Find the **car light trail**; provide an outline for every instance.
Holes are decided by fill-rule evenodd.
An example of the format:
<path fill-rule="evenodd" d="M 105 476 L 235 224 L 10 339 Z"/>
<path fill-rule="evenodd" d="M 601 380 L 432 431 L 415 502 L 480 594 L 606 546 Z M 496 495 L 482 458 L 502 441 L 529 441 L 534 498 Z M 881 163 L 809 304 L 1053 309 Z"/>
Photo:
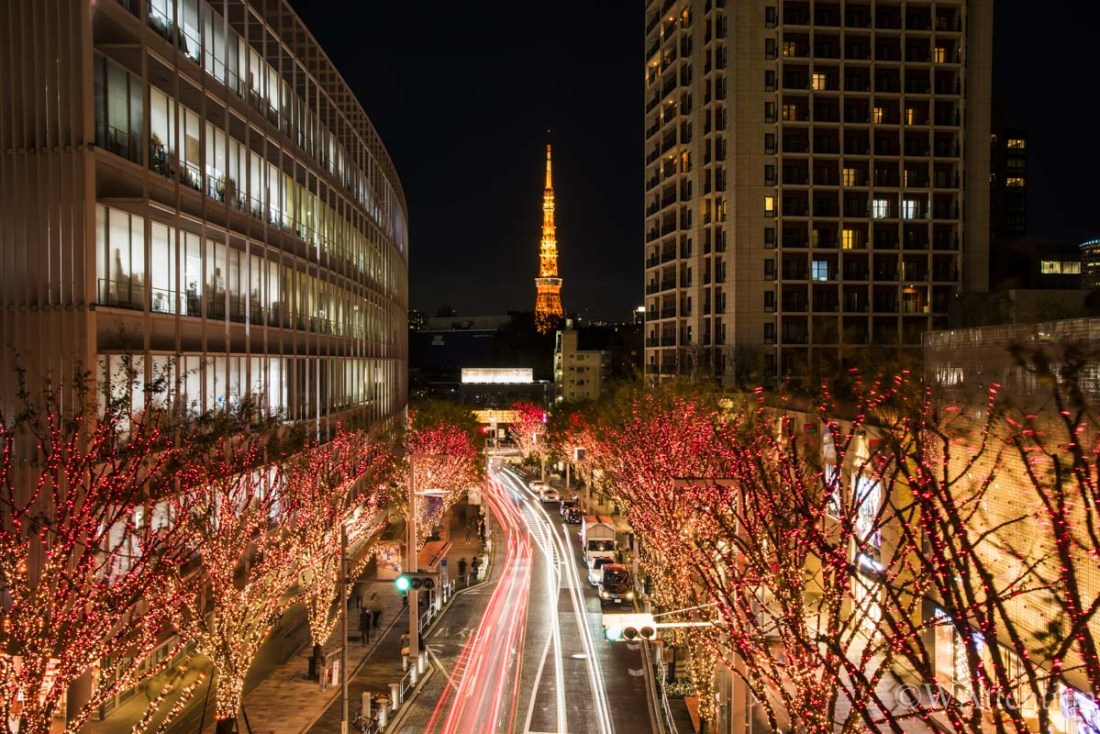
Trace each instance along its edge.
<path fill-rule="evenodd" d="M 561 560 L 560 568 L 569 578 L 568 585 L 572 604 L 587 661 L 586 665 L 593 699 L 597 727 L 601 734 L 612 734 L 613 728 L 604 683 L 594 640 L 589 623 L 583 589 L 577 567 L 577 562 L 572 545 L 562 534 L 539 502 L 528 503 L 535 520 L 544 524 L 558 549 L 558 556 Z M 504 468 L 499 475 L 513 488 L 528 492 L 522 479 L 510 469 Z"/>
<path fill-rule="evenodd" d="M 463 647 L 462 658 L 468 661 L 456 687 L 448 683 L 425 730 L 433 733 L 446 711 L 440 730 L 445 734 L 490 734 L 499 730 L 512 731 L 514 724 L 520 662 L 525 634 L 533 555 L 533 546 L 520 514 L 499 483 L 492 481 L 486 491 L 485 499 L 504 533 L 506 552 L 499 576 L 476 632 Z M 504 701 L 509 699 L 506 722 L 502 721 Z"/>

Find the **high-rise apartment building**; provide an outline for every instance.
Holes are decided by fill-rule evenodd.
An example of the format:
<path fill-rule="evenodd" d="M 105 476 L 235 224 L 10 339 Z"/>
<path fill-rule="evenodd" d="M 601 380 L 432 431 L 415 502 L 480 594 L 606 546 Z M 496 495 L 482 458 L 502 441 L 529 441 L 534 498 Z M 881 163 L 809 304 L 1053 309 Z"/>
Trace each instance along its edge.
<path fill-rule="evenodd" d="M 319 420 L 353 411 L 371 420 L 403 411 L 407 390 L 407 217 L 404 195 L 391 159 L 358 100 L 305 26 L 284 0 L 260 3 L 245 0 L 14 0 L 0 8 L 0 33 L 7 39 L 0 110 L 0 337 L 5 364 L 0 371 L 0 406 L 8 407 L 15 385 L 8 359 L 23 365 L 32 381 L 47 373 L 69 375 L 76 364 L 107 374 L 131 354 L 140 373 L 172 376 L 169 398 L 195 410 L 223 409 L 247 394 L 258 395 L 267 411 L 290 420 Z"/>
<path fill-rule="evenodd" d="M 991 39 L 992 0 L 649 0 L 645 10 L 646 375 L 713 374 L 729 379 L 822 376 L 856 361 L 871 344 L 899 353 L 918 354 L 922 332 L 945 325 L 949 307 L 962 288 L 984 292 L 988 284 Z"/>

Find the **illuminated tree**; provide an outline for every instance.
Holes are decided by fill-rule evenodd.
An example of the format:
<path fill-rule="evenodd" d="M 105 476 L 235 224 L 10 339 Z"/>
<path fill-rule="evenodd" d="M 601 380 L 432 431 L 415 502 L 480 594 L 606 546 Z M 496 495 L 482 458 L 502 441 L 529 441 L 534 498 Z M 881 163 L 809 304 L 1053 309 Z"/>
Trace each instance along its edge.
<path fill-rule="evenodd" d="M 449 508 L 455 504 L 470 485 L 479 481 L 483 476 L 480 433 L 471 414 L 464 407 L 425 403 L 409 410 L 409 426 L 405 437 L 404 458 L 399 470 L 399 483 L 406 488 L 415 470 L 415 485 L 419 491 L 430 489 L 442 491 L 430 498 L 421 494 L 416 496 L 418 543 L 422 545 Z"/>
<path fill-rule="evenodd" d="M 525 460 L 532 459 L 538 461 L 543 471 L 549 451 L 546 434 L 547 410 L 535 404 L 527 402 L 517 402 L 511 407 L 517 416 L 516 421 L 509 425 L 508 432 L 509 436 L 519 449 Z"/>
<path fill-rule="evenodd" d="M 211 446 L 195 450 L 195 460 L 181 474 L 184 490 L 177 495 L 176 514 L 188 517 L 190 546 L 196 573 L 203 583 L 171 610 L 174 623 L 181 636 L 212 661 L 216 691 L 216 716 L 219 733 L 232 731 L 241 707 L 245 678 L 260 647 L 291 602 L 291 590 L 298 577 L 300 559 L 295 556 L 296 549 L 280 521 L 285 517 L 286 477 L 281 450 L 268 443 L 270 436 L 262 432 L 224 437 Z M 188 586 L 188 575 L 178 574 L 173 581 L 183 592 Z"/>
<path fill-rule="evenodd" d="M 19 415 L 0 415 L 0 601 L 0 716 L 10 729 L 32 734 L 49 732 L 53 715 L 69 688 L 83 689 L 83 695 L 69 696 L 68 731 L 76 731 L 104 702 L 135 685 L 141 675 L 156 673 L 140 668 L 162 639 L 170 611 L 186 588 L 165 583 L 164 576 L 185 556 L 187 525 L 171 514 L 166 498 L 173 494 L 173 452 L 168 446 L 167 413 L 151 407 L 138 415 L 130 412 L 130 400 L 102 401 L 82 388 L 89 376 L 77 375 L 71 386 L 46 387 L 39 398 L 24 391 Z M 75 400 L 63 405 L 62 392 Z"/>
<path fill-rule="evenodd" d="M 371 556 L 369 542 L 384 521 L 379 514 L 389 498 L 394 458 L 393 445 L 379 433 L 362 432 L 350 433 L 340 430 L 329 442 L 310 446 L 289 459 L 286 468 L 287 533 L 301 572 L 301 597 L 307 611 L 312 641 L 316 652 L 327 641 L 339 620 L 340 604 L 350 594 L 351 584 L 346 585 L 342 600 L 340 587 L 341 527 L 345 528 L 349 545 L 358 547 L 350 563 L 348 579 L 358 578 Z"/>

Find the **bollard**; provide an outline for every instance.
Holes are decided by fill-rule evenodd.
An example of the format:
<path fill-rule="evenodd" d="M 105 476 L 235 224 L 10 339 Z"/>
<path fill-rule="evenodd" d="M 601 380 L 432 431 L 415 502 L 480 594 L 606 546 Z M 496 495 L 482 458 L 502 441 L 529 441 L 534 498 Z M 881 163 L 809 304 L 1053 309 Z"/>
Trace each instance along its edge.
<path fill-rule="evenodd" d="M 392 710 L 396 711 L 399 707 L 401 703 L 401 698 L 400 683 L 390 683 L 391 695 L 391 702 Z"/>
<path fill-rule="evenodd" d="M 403 672 L 407 672 L 409 660 L 408 655 L 402 655 L 402 666 Z"/>
<path fill-rule="evenodd" d="M 425 673 L 427 661 L 427 654 L 421 654 L 418 658 L 417 664 L 418 670 L 418 675 L 422 675 Z"/>
<path fill-rule="evenodd" d="M 420 656 L 417 656 L 416 660 L 412 661 L 410 676 L 411 686 L 415 686 L 418 680 L 420 671 Z"/>
<path fill-rule="evenodd" d="M 382 706 L 379 710 L 379 715 L 378 722 L 380 731 L 384 731 L 386 727 L 388 722 L 388 718 L 389 710 L 386 706 Z"/>
<path fill-rule="evenodd" d="M 361 716 L 365 721 L 369 721 L 371 717 L 372 699 L 372 694 L 368 691 L 364 691 L 361 695 Z"/>

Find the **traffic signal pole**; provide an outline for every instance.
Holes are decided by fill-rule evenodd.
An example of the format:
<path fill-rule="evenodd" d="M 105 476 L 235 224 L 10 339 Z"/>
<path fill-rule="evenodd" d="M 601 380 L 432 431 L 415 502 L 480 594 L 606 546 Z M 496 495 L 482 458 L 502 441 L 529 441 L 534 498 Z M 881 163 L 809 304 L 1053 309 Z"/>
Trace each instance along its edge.
<path fill-rule="evenodd" d="M 415 503 L 416 493 L 415 454 L 409 454 L 410 477 L 408 487 L 408 502 L 407 531 L 408 529 L 406 568 L 408 573 L 418 573 L 417 534 L 417 516 Z M 419 644 L 418 591 L 410 586 L 407 592 L 407 599 L 409 622 L 409 659 L 414 669 L 418 671 Z"/>

